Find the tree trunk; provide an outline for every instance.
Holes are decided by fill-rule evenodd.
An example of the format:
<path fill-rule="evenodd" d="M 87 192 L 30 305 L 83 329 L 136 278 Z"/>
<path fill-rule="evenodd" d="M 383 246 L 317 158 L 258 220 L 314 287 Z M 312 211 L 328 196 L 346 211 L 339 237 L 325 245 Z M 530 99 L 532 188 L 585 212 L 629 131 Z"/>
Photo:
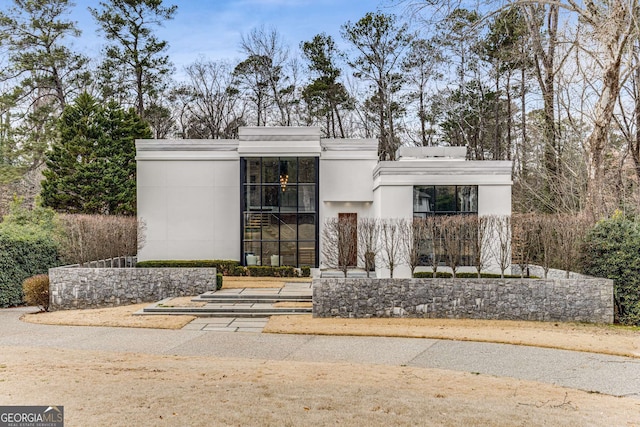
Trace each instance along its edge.
<path fill-rule="evenodd" d="M 619 92 L 619 85 L 621 57 L 612 59 L 607 65 L 602 84 L 602 90 L 595 107 L 595 114 L 594 127 L 585 144 L 588 150 L 588 178 L 587 189 L 586 210 L 591 218 L 599 218 L 606 210 L 603 188 L 604 184 L 603 155 L 608 143 L 608 135 L 615 105 Z"/>
<path fill-rule="evenodd" d="M 510 161 L 512 158 L 512 128 L 513 124 L 512 117 L 511 92 L 510 88 L 511 74 L 511 69 L 507 73 L 506 91 L 507 101 L 507 129 L 506 152 L 506 159 Z"/>
<path fill-rule="evenodd" d="M 494 100 L 494 127 L 494 151 L 493 160 L 500 160 L 501 158 L 500 130 L 500 126 L 499 124 L 500 120 L 499 103 L 499 79 L 498 64 L 496 64 L 496 73 L 495 86 L 496 92 Z"/>
<path fill-rule="evenodd" d="M 425 110 L 424 91 L 421 86 L 419 97 L 419 117 L 421 128 L 421 136 L 422 146 L 426 146 L 429 145 L 427 141 L 426 134 L 426 115 Z"/>
<path fill-rule="evenodd" d="M 640 183 L 640 56 L 640 45 L 637 43 L 634 47 L 634 55 L 633 55 L 635 71 L 634 76 L 633 86 L 635 101 L 634 111 L 636 123 L 636 131 L 635 138 L 630 139 L 630 151 L 634 162 L 636 177 Z"/>
<path fill-rule="evenodd" d="M 522 136 L 521 147 L 520 170 L 522 178 L 526 178 L 528 173 L 527 168 L 527 162 L 526 158 L 527 148 L 527 129 L 526 122 L 527 124 L 526 115 L 526 85 L 525 83 L 526 73 L 524 65 L 521 70 L 521 116 Z"/>

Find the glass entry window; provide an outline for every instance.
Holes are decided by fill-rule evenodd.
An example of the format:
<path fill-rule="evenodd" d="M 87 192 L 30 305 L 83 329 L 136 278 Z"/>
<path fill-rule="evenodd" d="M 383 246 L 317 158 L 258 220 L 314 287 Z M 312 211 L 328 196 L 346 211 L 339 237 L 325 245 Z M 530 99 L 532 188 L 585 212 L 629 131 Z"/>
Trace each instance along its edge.
<path fill-rule="evenodd" d="M 307 266 L 318 267 L 318 243 L 317 239 L 319 227 L 318 220 L 318 157 L 263 157 L 261 158 L 245 158 L 241 159 L 242 183 L 242 221 L 243 261 L 245 265 L 288 266 Z"/>

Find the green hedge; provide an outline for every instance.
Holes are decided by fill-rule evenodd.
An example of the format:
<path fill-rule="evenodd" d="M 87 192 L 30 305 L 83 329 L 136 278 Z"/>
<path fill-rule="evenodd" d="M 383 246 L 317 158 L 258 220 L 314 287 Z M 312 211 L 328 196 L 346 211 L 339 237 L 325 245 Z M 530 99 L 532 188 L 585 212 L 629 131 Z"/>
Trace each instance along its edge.
<path fill-rule="evenodd" d="M 461 272 L 456 274 L 456 278 L 477 278 L 477 273 L 473 272 Z M 433 278 L 433 272 L 414 272 L 414 278 Z M 481 273 L 480 278 L 501 278 L 501 274 L 485 273 Z M 448 272 L 436 272 L 436 278 L 451 278 L 454 276 Z M 504 278 L 521 278 L 520 276 L 510 275 L 504 275 Z M 533 276 L 529 278 L 534 278 Z"/>
<path fill-rule="evenodd" d="M 458 278 L 478 278 L 477 273 L 473 272 L 474 273 L 468 272 L 464 272 L 462 273 L 457 273 L 456 276 Z M 501 278 L 503 277 L 499 274 L 491 273 L 481 273 L 480 279 L 481 278 Z M 519 275 L 509 275 L 505 274 L 503 278 L 519 279 L 522 277 Z M 530 276 L 528 277 L 524 277 L 527 278 L 535 278 L 537 277 Z"/>
<path fill-rule="evenodd" d="M 216 268 L 218 272 L 224 275 L 233 275 L 235 268 L 239 265 L 239 261 L 229 260 L 151 260 L 147 261 L 141 261 L 136 264 L 136 268 Z"/>
<path fill-rule="evenodd" d="M 247 266 L 246 269 L 249 276 L 256 277 L 297 277 L 297 272 L 294 267 L 286 266 L 275 267 L 269 266 Z"/>
<path fill-rule="evenodd" d="M 433 273 L 431 272 L 415 272 L 414 274 L 414 278 L 433 278 Z M 446 272 L 436 272 L 436 278 L 451 278 L 453 274 Z"/>
<path fill-rule="evenodd" d="M 23 226 L 3 224 L 0 228 L 0 307 L 18 305 L 23 303 L 23 293 L 22 284 L 25 279 L 38 274 L 47 273 L 49 268 L 58 266 L 58 257 L 57 246 L 50 234 L 37 227 L 28 225 Z"/>
<path fill-rule="evenodd" d="M 216 276 L 216 290 L 218 290 L 222 289 L 223 285 L 223 276 L 221 273 L 217 273 Z"/>
<path fill-rule="evenodd" d="M 245 267 L 243 266 L 238 265 L 233 269 L 232 276 L 245 276 L 247 275 L 247 271 Z"/>
<path fill-rule="evenodd" d="M 269 266 L 250 266 L 246 267 L 239 265 L 239 261 L 229 260 L 152 260 L 138 262 L 135 267 L 140 268 L 216 268 L 218 272 L 226 276 L 241 276 L 264 277 L 298 277 L 298 273 L 295 267 L 289 266 L 281 266 L 277 267 Z M 310 277 L 310 271 L 309 267 L 301 267 L 302 277 Z"/>
<path fill-rule="evenodd" d="M 600 221 L 587 233 L 582 249 L 582 257 L 583 273 L 593 276 L 608 278 L 614 281 L 615 312 L 616 320 L 622 323 L 632 325 L 640 325 L 640 222 L 627 218 L 619 213 L 612 218 Z"/>
<path fill-rule="evenodd" d="M 301 269 L 301 277 L 310 277 L 311 275 L 311 268 L 308 266 L 302 266 Z"/>

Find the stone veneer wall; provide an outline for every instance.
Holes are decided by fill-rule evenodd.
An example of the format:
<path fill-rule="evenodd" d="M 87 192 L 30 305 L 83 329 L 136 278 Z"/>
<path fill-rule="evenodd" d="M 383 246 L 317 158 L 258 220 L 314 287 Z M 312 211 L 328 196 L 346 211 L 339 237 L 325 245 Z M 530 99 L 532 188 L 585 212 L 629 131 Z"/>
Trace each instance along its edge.
<path fill-rule="evenodd" d="M 198 295 L 202 293 L 216 289 L 216 268 L 86 268 L 74 266 L 49 269 L 50 285 L 50 310 L 78 309 L 87 308 L 110 307 L 137 303 L 158 301 L 165 298 L 170 297 Z"/>
<path fill-rule="evenodd" d="M 313 317 L 353 317 L 357 318 L 376 317 L 462 318 L 483 319 L 553 321 L 574 321 L 598 323 L 612 323 L 614 314 L 613 281 L 607 279 L 591 278 L 568 279 L 376 279 L 313 279 Z"/>

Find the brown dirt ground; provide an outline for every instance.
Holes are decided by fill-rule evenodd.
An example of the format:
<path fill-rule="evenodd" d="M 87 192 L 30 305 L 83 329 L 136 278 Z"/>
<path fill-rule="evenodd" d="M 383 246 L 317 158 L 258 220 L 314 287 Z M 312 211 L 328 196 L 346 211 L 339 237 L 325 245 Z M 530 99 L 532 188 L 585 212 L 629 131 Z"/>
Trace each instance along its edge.
<path fill-rule="evenodd" d="M 315 363 L 198 357 L 186 357 L 35 348 L 0 347 L 0 405 L 53 404 L 64 406 L 65 425 L 120 426 L 295 426 L 299 425 L 342 426 L 380 425 L 471 426 L 559 425 L 566 426 L 640 426 L 640 400 L 587 393 L 540 383 L 435 369 L 335 363 Z"/>

